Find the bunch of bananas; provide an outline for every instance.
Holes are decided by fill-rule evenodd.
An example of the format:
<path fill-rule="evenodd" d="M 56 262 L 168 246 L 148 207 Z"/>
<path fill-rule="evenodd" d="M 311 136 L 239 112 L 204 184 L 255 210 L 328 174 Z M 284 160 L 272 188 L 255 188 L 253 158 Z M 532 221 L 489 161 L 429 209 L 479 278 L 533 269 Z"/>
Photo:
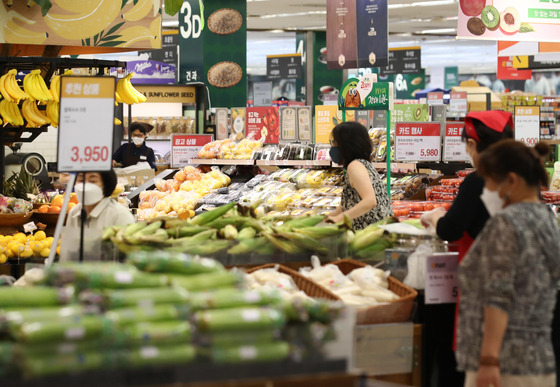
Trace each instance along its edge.
<path fill-rule="evenodd" d="M 147 100 L 146 96 L 145 96 L 137 90 L 135 89 L 130 80 L 134 75 L 132 72 L 117 81 L 116 90 L 115 100 L 119 103 L 134 104 L 146 102 Z"/>
<path fill-rule="evenodd" d="M 10 124 L 14 126 L 21 126 L 24 124 L 24 120 L 18 107 L 18 104 L 14 101 L 10 101 L 6 99 L 2 99 L 0 102 L 0 114 L 3 119 L 5 124 Z"/>
<path fill-rule="evenodd" d="M 41 70 L 35 69 L 25 76 L 24 79 L 23 84 L 25 92 L 30 96 L 32 100 L 36 100 L 42 102 L 46 102 L 52 100 L 53 98 L 43 78 L 40 74 Z"/>
<path fill-rule="evenodd" d="M 38 127 L 49 124 L 52 120 L 46 116 L 43 112 L 39 110 L 37 105 L 34 101 L 28 100 L 24 100 L 21 111 L 22 111 L 24 117 L 27 122 L 27 127 Z"/>
<path fill-rule="evenodd" d="M 11 102 L 19 103 L 20 100 L 24 100 L 29 98 L 29 95 L 21 89 L 16 80 L 15 76 L 18 70 L 12 69 L 5 74 L 0 78 L 0 92 L 5 99 Z"/>
<path fill-rule="evenodd" d="M 56 128 L 58 127 L 59 115 L 59 102 L 53 100 L 47 102 L 46 113 L 47 116 L 50 121 L 51 125 Z"/>
<path fill-rule="evenodd" d="M 61 75 L 59 74 L 53 77 L 51 81 L 50 87 L 50 91 L 53 97 L 54 101 L 59 102 L 60 100 L 61 88 L 60 90 L 61 79 Z M 70 69 L 65 71 L 63 75 L 73 75 L 73 71 L 74 70 Z"/>

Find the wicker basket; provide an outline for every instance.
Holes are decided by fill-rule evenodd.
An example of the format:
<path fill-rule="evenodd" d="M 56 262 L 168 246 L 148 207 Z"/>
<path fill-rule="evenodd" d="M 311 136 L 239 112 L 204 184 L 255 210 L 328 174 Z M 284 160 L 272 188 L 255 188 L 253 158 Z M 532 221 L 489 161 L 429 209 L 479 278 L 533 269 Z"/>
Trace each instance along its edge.
<path fill-rule="evenodd" d="M 247 269 L 247 273 L 252 273 L 258 270 L 278 267 L 278 272 L 291 276 L 298 288 L 308 295 L 309 297 L 318 298 L 336 301 L 341 301 L 340 298 L 329 290 L 319 285 L 313 281 L 305 277 L 296 271 L 282 265 L 271 263 Z"/>
<path fill-rule="evenodd" d="M 417 293 L 415 290 L 405 285 L 393 277 L 389 276 L 388 281 L 389 289 L 400 297 L 398 300 L 392 301 L 386 304 L 357 309 L 356 324 L 361 325 L 370 324 L 391 323 L 404 322 L 409 320 Z M 366 267 L 365 263 L 351 259 L 342 259 L 331 263 L 339 267 L 342 273 L 346 275 L 355 269 Z"/>
<path fill-rule="evenodd" d="M 21 226 L 29 221 L 30 217 L 31 219 L 32 212 L 28 212 L 26 213 L 1 214 L 0 215 L 0 226 L 10 226 L 14 227 Z"/>

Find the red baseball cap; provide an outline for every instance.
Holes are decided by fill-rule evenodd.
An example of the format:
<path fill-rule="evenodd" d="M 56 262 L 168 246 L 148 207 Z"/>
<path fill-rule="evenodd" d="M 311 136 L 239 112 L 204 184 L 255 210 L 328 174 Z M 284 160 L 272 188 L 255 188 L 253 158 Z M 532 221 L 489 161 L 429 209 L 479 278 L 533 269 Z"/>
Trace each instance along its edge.
<path fill-rule="evenodd" d="M 467 136 L 474 139 L 475 141 L 480 142 L 480 140 L 473 124 L 473 119 L 476 119 L 480 121 L 489 128 L 502 134 L 507 124 L 513 129 L 513 117 L 511 113 L 498 110 L 492 110 L 490 111 L 471 112 L 467 114 L 465 118 L 465 129 Z"/>

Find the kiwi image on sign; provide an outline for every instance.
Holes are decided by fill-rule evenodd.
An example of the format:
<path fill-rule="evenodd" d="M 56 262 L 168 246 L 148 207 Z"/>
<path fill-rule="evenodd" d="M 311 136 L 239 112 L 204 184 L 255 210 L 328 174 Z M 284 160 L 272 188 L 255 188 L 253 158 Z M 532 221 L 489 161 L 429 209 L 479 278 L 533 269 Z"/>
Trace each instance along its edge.
<path fill-rule="evenodd" d="M 482 11 L 481 15 L 481 19 L 483 23 L 488 30 L 493 31 L 497 30 L 500 25 L 500 14 L 496 8 L 491 5 L 487 5 Z"/>
<path fill-rule="evenodd" d="M 479 36 L 484 34 L 486 30 L 486 27 L 483 22 L 481 18 L 476 17 L 472 17 L 468 20 L 467 24 L 467 28 L 471 34 Z"/>

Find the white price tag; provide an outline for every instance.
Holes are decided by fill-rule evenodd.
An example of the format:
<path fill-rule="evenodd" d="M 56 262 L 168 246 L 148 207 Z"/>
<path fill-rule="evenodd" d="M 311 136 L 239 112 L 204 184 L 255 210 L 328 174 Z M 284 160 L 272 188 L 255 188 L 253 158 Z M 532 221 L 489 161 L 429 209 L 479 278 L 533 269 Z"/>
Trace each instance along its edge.
<path fill-rule="evenodd" d="M 85 334 L 85 330 L 84 327 L 70 327 L 72 328 L 68 328 L 65 332 L 65 335 L 66 339 L 73 340 L 79 339 L 83 338 Z"/>
<path fill-rule="evenodd" d="M 35 229 L 36 231 L 37 227 L 34 222 L 30 222 L 23 225 L 24 231 L 26 233 L 32 233 Z"/>
<path fill-rule="evenodd" d="M 437 253 L 427 258 L 426 263 L 427 264 L 425 281 L 425 304 L 455 303 L 457 301 L 458 287 L 457 271 L 458 269 L 458 253 Z"/>
<path fill-rule="evenodd" d="M 258 352 L 256 348 L 252 346 L 244 346 L 239 349 L 239 354 L 241 358 L 247 360 L 256 358 Z"/>
<path fill-rule="evenodd" d="M 159 352 L 158 348 L 154 347 L 142 347 L 140 350 L 140 356 L 145 359 L 150 359 L 155 358 L 159 356 Z"/>
<path fill-rule="evenodd" d="M 131 283 L 133 279 L 133 275 L 129 272 L 124 271 L 114 272 L 114 278 L 117 283 L 123 284 L 127 284 Z"/>
<path fill-rule="evenodd" d="M 444 151 L 443 160 L 447 162 L 450 161 L 468 161 L 468 158 L 465 144 L 462 140 L 462 132 L 464 128 L 464 123 L 445 123 Z"/>
<path fill-rule="evenodd" d="M 244 296 L 244 300 L 248 303 L 252 303 L 251 304 L 260 302 L 261 300 L 261 296 L 259 292 L 253 291 L 248 291 L 250 292 L 246 292 Z"/>
<path fill-rule="evenodd" d="M 112 165 L 112 151 L 114 120 L 115 77 L 65 76 L 61 76 L 61 91 L 59 113 L 58 142 L 58 172 L 103 171 L 111 170 Z"/>
<path fill-rule="evenodd" d="M 427 94 L 427 101 L 429 105 L 443 105 L 444 101 L 443 96 L 444 96 L 443 92 L 430 92 L 428 93 Z"/>
<path fill-rule="evenodd" d="M 259 310 L 255 309 L 247 309 L 242 311 L 242 319 L 247 322 L 255 322 L 260 320 L 261 318 L 261 314 Z"/>
<path fill-rule="evenodd" d="M 451 92 L 450 95 L 449 107 L 449 111 L 453 113 L 466 113 L 468 105 L 467 104 L 467 93 L 465 92 Z"/>
<path fill-rule="evenodd" d="M 425 161 L 441 161 L 441 124 L 432 122 L 419 122 L 417 123 L 396 123 L 395 136 L 395 159 L 402 162 Z"/>
<path fill-rule="evenodd" d="M 539 106 L 515 106 L 515 121 L 514 125 L 515 129 L 515 139 L 529 146 L 534 146 L 539 142 L 540 136 L 540 110 Z"/>

